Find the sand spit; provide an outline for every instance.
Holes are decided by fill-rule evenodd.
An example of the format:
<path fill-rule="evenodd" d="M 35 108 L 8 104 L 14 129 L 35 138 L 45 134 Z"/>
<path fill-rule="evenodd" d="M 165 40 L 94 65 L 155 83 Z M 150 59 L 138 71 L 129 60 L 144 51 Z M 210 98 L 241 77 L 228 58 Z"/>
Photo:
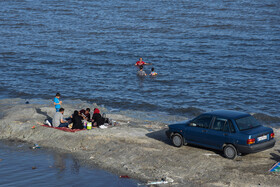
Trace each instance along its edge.
<path fill-rule="evenodd" d="M 113 114 L 107 113 L 108 117 L 120 123 L 119 126 L 106 129 L 96 129 L 81 131 L 74 133 L 66 132 L 45 127 L 38 125 L 47 118 L 52 117 L 54 113 L 54 108 L 50 104 L 35 103 L 25 104 L 25 101 L 20 99 L 6 99 L 0 101 L 0 139 L 17 140 L 24 141 L 32 144 L 35 143 L 41 146 L 73 154 L 87 164 L 91 164 L 120 175 L 127 175 L 145 182 L 152 181 L 158 181 L 164 178 L 170 182 L 161 186 L 279 186 L 280 182 L 279 173 L 272 173 L 268 172 L 272 165 L 280 161 L 280 149 L 277 141 L 274 148 L 259 153 L 242 156 L 233 161 L 225 158 L 218 152 L 193 146 L 185 146 L 181 148 L 177 148 L 172 145 L 165 135 L 165 129 L 167 124 L 153 121 L 139 120 L 119 114 Z M 65 116 L 69 115 L 76 109 L 94 106 L 84 103 L 78 104 L 67 104 L 63 106 L 66 109 Z M 276 140 L 278 140 L 280 131 L 275 128 Z"/>

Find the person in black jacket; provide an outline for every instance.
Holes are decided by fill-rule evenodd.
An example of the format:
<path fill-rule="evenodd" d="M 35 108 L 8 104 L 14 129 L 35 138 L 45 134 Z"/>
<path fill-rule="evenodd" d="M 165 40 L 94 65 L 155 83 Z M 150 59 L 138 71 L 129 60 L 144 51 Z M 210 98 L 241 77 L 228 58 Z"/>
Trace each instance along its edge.
<path fill-rule="evenodd" d="M 95 108 L 94 111 L 92 118 L 93 126 L 95 126 L 99 127 L 99 126 L 104 124 L 105 120 L 101 115 L 99 109 L 97 108 Z"/>
<path fill-rule="evenodd" d="M 80 113 L 76 110 L 75 110 L 73 115 L 72 118 L 73 125 L 72 129 L 83 129 L 84 127 L 82 123 L 82 119 L 83 119 Z"/>

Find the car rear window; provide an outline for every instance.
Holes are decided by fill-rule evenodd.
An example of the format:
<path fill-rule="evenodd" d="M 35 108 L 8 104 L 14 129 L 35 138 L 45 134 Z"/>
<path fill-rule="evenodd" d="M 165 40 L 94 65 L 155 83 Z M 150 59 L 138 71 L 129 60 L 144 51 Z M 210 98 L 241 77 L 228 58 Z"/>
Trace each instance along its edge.
<path fill-rule="evenodd" d="M 236 120 L 236 123 L 240 131 L 251 129 L 256 127 L 260 126 L 260 123 L 252 116 L 246 116 L 248 117 L 244 117 Z"/>

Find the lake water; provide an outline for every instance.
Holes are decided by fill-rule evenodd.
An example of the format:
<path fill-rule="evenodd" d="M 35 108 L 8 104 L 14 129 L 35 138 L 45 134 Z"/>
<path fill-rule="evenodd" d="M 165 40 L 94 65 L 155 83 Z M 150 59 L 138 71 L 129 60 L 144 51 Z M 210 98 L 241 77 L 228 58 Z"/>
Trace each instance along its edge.
<path fill-rule="evenodd" d="M 124 187 L 122 186 L 134 187 L 138 186 L 137 181 L 129 179 L 122 179 L 117 176 L 95 168 L 91 168 L 81 165 L 79 161 L 70 155 L 61 153 L 56 153 L 49 150 L 41 149 L 29 149 L 29 145 L 21 143 L 2 141 L 0 141 L 0 173 L 1 177 L 0 184 L 1 187 L 15 186 L 19 187 L 30 186 L 73 186 L 71 187 L 80 186 L 113 186 Z"/>
<path fill-rule="evenodd" d="M 164 118 L 165 114 L 193 117 L 199 112 L 220 109 L 231 109 L 254 113 L 258 113 L 257 117 L 267 124 L 279 127 L 280 121 L 280 89 L 279 85 L 280 71 L 280 0 L 209 0 L 205 1 L 187 0 L 107 0 L 74 0 L 19 0 L 7 1 L 1 0 L 0 6 L 0 98 L 48 99 L 51 105 L 55 93 L 60 92 L 62 96 L 62 101 L 80 99 L 87 102 L 100 104 L 110 109 L 124 110 L 131 114 L 138 114 L 143 117 Z M 28 151 L 17 148 L 9 148 L 0 143 L 0 156 L 3 160 L 0 164 L 1 185 L 12 186 L 65 185 L 78 185 L 85 186 L 95 184 L 99 186 L 135 185 L 135 182 L 120 180 L 115 176 L 99 170 L 93 170 L 80 166 L 76 161 L 68 157 L 64 158 L 56 154 L 46 154 L 39 151 Z M 148 74 L 153 66 L 159 76 L 140 78 L 136 76 L 137 68 L 133 65 L 142 56 L 144 61 L 154 65 L 143 67 Z M 30 169 L 35 165 L 37 169 Z"/>
<path fill-rule="evenodd" d="M 270 0 L 263 1 L 259 0 L 211 0 L 207 1 L 183 0 L 161 0 L 132 0 L 97 1 L 81 0 L 72 1 L 64 0 L 15 0 L 13 1 L 0 1 L 0 92 L 2 98 L 12 97 L 53 99 L 56 92 L 61 92 L 62 99 L 79 99 L 104 105 L 110 108 L 143 111 L 152 113 L 163 112 L 170 114 L 187 115 L 191 116 L 198 111 L 207 111 L 219 109 L 232 109 L 265 115 L 265 121 L 279 123 L 280 119 L 279 109 L 280 99 L 279 77 L 280 73 L 280 1 Z M 147 77 L 141 79 L 136 76 L 137 69 L 134 65 L 139 57 L 152 65 L 143 68 L 148 74 L 153 66 L 158 74 L 156 78 Z"/>

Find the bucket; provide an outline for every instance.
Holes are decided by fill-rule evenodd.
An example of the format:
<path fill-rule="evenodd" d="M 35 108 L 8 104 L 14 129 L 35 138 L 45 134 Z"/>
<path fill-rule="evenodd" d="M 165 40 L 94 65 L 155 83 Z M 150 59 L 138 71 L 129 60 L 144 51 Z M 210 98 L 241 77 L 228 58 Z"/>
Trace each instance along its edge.
<path fill-rule="evenodd" d="M 93 129 L 92 128 L 92 122 L 87 122 L 87 130 Z"/>

